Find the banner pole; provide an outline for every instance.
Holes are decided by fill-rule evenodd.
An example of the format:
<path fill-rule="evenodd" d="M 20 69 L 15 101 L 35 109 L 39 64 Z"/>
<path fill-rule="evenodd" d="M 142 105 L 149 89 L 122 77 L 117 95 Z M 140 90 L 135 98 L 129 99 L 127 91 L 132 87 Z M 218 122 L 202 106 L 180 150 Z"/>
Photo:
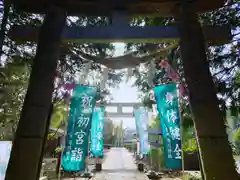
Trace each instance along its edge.
<path fill-rule="evenodd" d="M 205 176 L 203 170 L 202 162 L 199 151 L 199 145 L 197 142 L 198 156 L 199 166 L 201 174 L 203 180 L 205 180 Z M 184 86 L 184 84 L 180 78 L 179 83 L 181 83 L 182 84 L 185 91 L 188 97 L 189 97 L 188 89 Z M 193 115 L 191 105 L 190 106 L 191 115 Z M 196 139 L 196 134 L 195 137 Z M 196 133 L 196 130 L 195 131 Z"/>
<path fill-rule="evenodd" d="M 179 103 L 179 110 L 180 114 L 179 112 L 180 116 L 180 125 L 181 139 L 181 148 L 182 152 L 181 150 L 182 158 L 182 170 L 183 174 L 185 170 L 184 163 L 184 158 L 183 143 L 183 126 L 182 115 L 180 105 Z"/>
<path fill-rule="evenodd" d="M 88 140 L 87 147 L 87 156 L 85 160 L 85 168 L 86 174 L 89 174 L 89 167 L 88 169 L 89 160 L 90 146 L 91 137 L 92 123 L 93 119 L 91 118 L 93 118 L 93 114 L 95 110 L 95 108 L 94 106 L 93 111 L 91 117 L 90 116 L 91 122 L 91 126 L 89 130 Z"/>
<path fill-rule="evenodd" d="M 179 113 L 180 123 L 180 127 L 181 143 L 181 147 L 182 163 L 182 172 L 184 175 L 184 169 L 185 171 L 184 164 L 184 158 L 183 143 L 183 126 L 182 115 L 181 110 L 180 103 L 179 99 L 180 100 L 179 84 L 180 83 L 176 83 L 177 89 L 176 87 L 177 91 L 178 105 Z"/>
<path fill-rule="evenodd" d="M 150 169 L 148 170 L 152 170 L 153 168 L 153 162 L 152 157 L 153 159 L 152 154 L 151 148 L 152 149 L 151 147 L 150 149 L 150 153 L 149 151 L 150 157 Z"/>
<path fill-rule="evenodd" d="M 89 171 L 88 166 L 89 157 L 90 145 L 89 146 L 90 140 L 90 134 L 89 132 L 88 141 L 87 154 L 87 156 L 85 160 L 85 171 L 88 175 Z"/>
<path fill-rule="evenodd" d="M 69 112 L 70 107 L 68 106 L 70 106 L 70 102 L 68 98 L 67 102 L 67 106 L 66 117 L 65 115 L 66 120 L 64 128 L 64 140 L 65 138 L 63 150 L 61 151 L 60 162 L 58 163 L 60 163 L 58 171 L 58 180 L 60 180 L 61 176 L 61 167 L 62 161 L 63 151 L 66 145 L 66 131 L 68 122 Z"/>

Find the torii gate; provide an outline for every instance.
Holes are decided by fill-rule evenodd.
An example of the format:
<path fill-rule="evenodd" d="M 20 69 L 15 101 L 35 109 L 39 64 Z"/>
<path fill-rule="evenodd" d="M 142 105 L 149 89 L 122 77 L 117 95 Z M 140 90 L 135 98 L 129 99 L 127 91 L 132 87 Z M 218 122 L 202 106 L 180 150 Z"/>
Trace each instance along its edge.
<path fill-rule="evenodd" d="M 125 118 L 134 118 L 134 108 L 138 107 L 142 107 L 144 106 L 140 103 L 123 103 L 113 102 L 115 103 L 108 103 L 104 105 L 105 109 L 105 119 L 120 118 L 124 119 Z M 123 137 L 122 135 L 120 140 L 117 142 L 121 144 L 124 142 Z M 117 111 L 108 111 L 108 108 L 114 108 L 115 106 L 116 110 Z M 124 108 L 129 108 L 133 109 L 127 112 L 124 111 Z M 100 106 L 100 104 L 95 105 L 98 106 Z"/>
<path fill-rule="evenodd" d="M 105 117 L 108 118 L 131 118 L 135 117 L 133 115 L 133 111 L 131 112 L 124 112 L 124 108 L 132 108 L 134 110 L 135 107 L 142 107 L 144 106 L 140 103 L 132 103 L 134 102 L 126 103 L 120 103 L 114 102 L 116 103 L 109 103 L 104 105 L 106 109 L 110 107 L 116 107 L 117 109 L 117 111 L 113 112 L 112 111 L 110 112 L 106 110 L 105 111 Z M 97 106 L 99 106 L 98 103 Z"/>
<path fill-rule="evenodd" d="M 122 12 L 130 16 L 140 15 L 145 16 L 174 16 L 177 23 L 177 28 L 179 35 L 184 72 L 186 81 L 190 94 L 190 100 L 195 118 L 195 127 L 202 130 L 198 134 L 200 146 L 200 153 L 204 154 L 204 158 L 206 162 L 202 168 L 208 172 L 212 169 L 214 163 L 218 162 L 219 157 L 224 157 L 224 161 L 232 159 L 232 154 L 224 128 L 224 122 L 221 117 L 215 90 L 207 62 L 204 37 L 201 26 L 197 19 L 197 13 L 210 11 L 222 7 L 226 0 L 138 0 L 59 0 L 55 1 L 43 0 L 12 0 L 16 8 L 31 13 L 46 13 L 45 19 L 39 33 L 38 42 L 38 46 L 35 59 L 33 65 L 29 86 L 17 130 L 6 175 L 6 180 L 13 180 L 17 179 L 32 180 L 38 179 L 41 167 L 42 152 L 45 142 L 48 125 L 47 118 L 51 104 L 54 78 L 55 77 L 61 38 L 67 15 L 105 16 L 110 17 L 116 12 Z M 207 174 L 207 179 L 228 179 L 237 180 L 238 176 L 236 172 L 234 163 L 229 162 L 227 170 L 224 166 L 217 166 L 218 170 Z M 149 37 L 155 39 L 148 31 L 141 33 L 141 28 L 133 40 L 147 42 Z M 112 19 L 116 22 L 115 31 L 124 21 L 120 19 Z M 158 33 L 166 40 L 171 35 Z M 221 145 L 226 145 L 223 150 Z M 84 42 L 88 41 L 84 38 Z M 216 132 L 214 130 L 217 125 Z M 208 152 L 204 153 L 205 149 Z"/>
<path fill-rule="evenodd" d="M 132 102 L 128 103 L 124 102 L 121 103 L 115 102 L 113 103 L 108 103 L 104 105 L 105 109 L 105 117 L 106 119 L 117 118 L 134 118 L 134 109 L 137 108 L 144 107 L 142 103 L 138 103 Z M 159 136 L 163 134 L 162 133 L 160 127 L 158 129 L 154 129 L 150 128 L 148 130 L 148 134 L 151 135 L 155 135 Z M 115 107 L 118 109 L 114 112 L 108 112 L 106 109 L 110 107 Z M 157 142 L 150 142 L 151 145 L 155 147 L 159 147 L 160 145 L 159 141 L 155 141 Z M 124 108 L 132 108 L 132 111 L 124 112 Z M 98 104 L 96 106 L 98 107 L 102 105 Z M 133 142 L 135 142 L 134 140 Z"/>

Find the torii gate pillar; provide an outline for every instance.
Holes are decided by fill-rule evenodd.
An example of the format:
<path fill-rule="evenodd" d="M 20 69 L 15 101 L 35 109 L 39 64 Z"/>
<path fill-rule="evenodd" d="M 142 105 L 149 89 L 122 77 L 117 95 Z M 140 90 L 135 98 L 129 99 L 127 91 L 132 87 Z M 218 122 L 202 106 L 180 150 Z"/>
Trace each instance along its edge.
<path fill-rule="evenodd" d="M 203 169 L 206 174 L 204 175 L 206 179 L 216 179 L 220 180 L 229 179 L 238 179 L 233 160 L 231 147 L 230 147 L 225 129 L 224 123 L 218 106 L 218 102 L 214 85 L 209 68 L 206 55 L 204 38 L 200 24 L 198 21 L 197 14 L 191 10 L 191 3 L 183 1 L 186 2 L 181 4 L 175 17 L 177 19 L 180 36 L 180 46 L 185 76 L 189 91 L 189 97 L 191 106 L 194 116 L 194 121 L 197 132 L 198 143 L 200 146 L 200 155 L 204 160 Z M 219 161 L 219 157 L 222 157 L 221 161 L 227 163 L 228 169 L 220 163 L 218 167 L 214 167 L 216 171 L 214 172 L 213 166 Z M 213 151 L 215 153 L 208 153 Z"/>

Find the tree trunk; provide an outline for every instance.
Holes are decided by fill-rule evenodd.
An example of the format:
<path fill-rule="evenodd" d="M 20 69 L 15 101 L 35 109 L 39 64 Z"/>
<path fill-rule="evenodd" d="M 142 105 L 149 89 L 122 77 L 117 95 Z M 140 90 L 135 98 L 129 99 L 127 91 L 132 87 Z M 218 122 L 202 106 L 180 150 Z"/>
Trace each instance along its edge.
<path fill-rule="evenodd" d="M 47 118 L 51 105 L 52 97 L 52 93 L 54 89 L 54 82 L 60 46 L 61 35 L 66 19 L 66 12 L 56 7 L 52 7 L 45 17 L 43 24 L 40 30 L 37 52 L 33 64 L 28 90 L 25 99 L 13 146 L 9 163 L 6 175 L 6 180 L 37 180 L 39 172 L 38 170 L 40 165 L 42 149 L 44 145 L 44 138 L 48 128 Z"/>
<path fill-rule="evenodd" d="M 180 44 L 186 82 L 189 90 L 189 98 L 194 117 L 194 123 L 197 133 L 197 138 L 200 149 L 200 154 L 203 166 L 204 175 L 206 180 L 237 180 L 238 176 L 236 171 L 231 148 L 229 144 L 223 118 L 221 115 L 214 85 L 209 68 L 206 56 L 205 45 L 204 39 L 200 23 L 198 22 L 196 13 L 191 12 L 192 7 L 187 3 L 182 3 L 181 7 L 175 17 L 178 22 L 180 37 L 181 39 Z"/>

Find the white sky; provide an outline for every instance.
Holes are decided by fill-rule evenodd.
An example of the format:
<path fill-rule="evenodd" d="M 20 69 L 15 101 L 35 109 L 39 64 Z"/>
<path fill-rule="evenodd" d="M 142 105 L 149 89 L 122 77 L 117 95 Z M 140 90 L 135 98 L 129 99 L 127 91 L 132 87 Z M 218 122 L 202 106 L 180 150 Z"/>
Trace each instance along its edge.
<path fill-rule="evenodd" d="M 123 82 L 119 84 L 119 88 L 114 88 L 110 89 L 113 100 L 110 102 L 139 102 L 138 96 L 138 92 L 136 87 L 132 87 L 133 82 L 133 78 L 132 80 L 129 80 L 129 82 Z M 112 118 L 112 121 L 113 119 L 115 123 L 119 123 L 122 120 L 125 127 L 134 128 L 135 128 L 135 122 L 134 118 Z M 124 51 L 124 43 L 114 43 L 116 49 L 115 56 L 118 56 L 123 55 Z"/>

